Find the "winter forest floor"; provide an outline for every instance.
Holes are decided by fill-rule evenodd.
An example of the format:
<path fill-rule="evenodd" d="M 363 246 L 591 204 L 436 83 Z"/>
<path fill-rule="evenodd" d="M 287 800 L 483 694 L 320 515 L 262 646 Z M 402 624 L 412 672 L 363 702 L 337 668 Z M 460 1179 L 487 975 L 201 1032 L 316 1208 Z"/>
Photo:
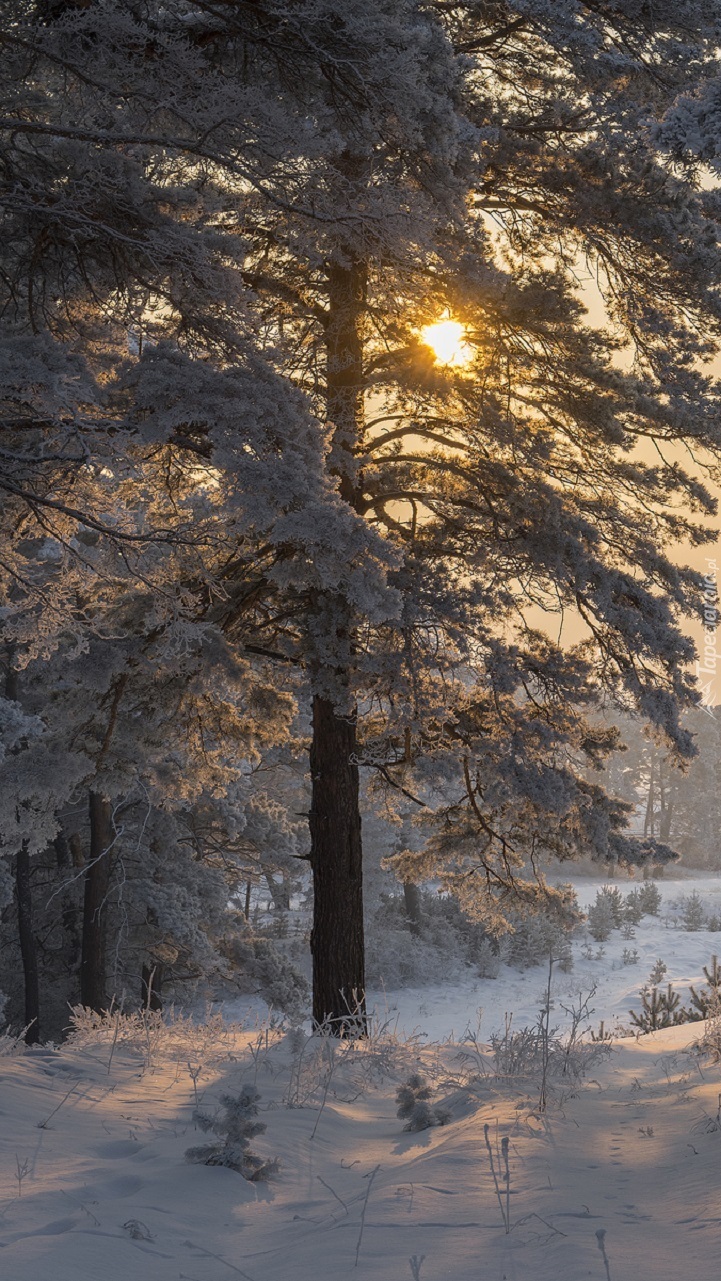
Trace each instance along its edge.
<path fill-rule="evenodd" d="M 275 1281 L 364 1281 L 670 1281 L 717 1276 L 721 1243 L 721 1065 L 692 1049 L 707 1025 L 693 1023 L 600 1046 L 586 1037 L 568 1053 L 551 1039 L 547 1058 L 545 1111 L 542 1106 L 543 1063 L 507 1035 L 494 1057 L 486 1042 L 512 1012 L 511 1033 L 536 1022 L 546 980 L 541 966 L 520 973 L 504 965 L 496 979 L 379 995 L 370 1039 L 353 1044 L 312 1037 L 254 1014 L 248 1001 L 204 1021 L 112 1018 L 101 1028 L 85 1024 L 65 1046 L 24 1051 L 0 1039 L 0 1277 L 5 1281 Z M 683 998 L 721 942 L 718 931 L 680 929 L 673 903 L 696 887 L 709 913 L 721 905 L 721 880 L 698 877 L 661 882 L 662 915 L 641 921 L 631 942 L 615 931 L 599 955 L 582 933 L 574 942 L 573 970 L 555 974 L 550 1028 L 568 1021 L 562 1008 L 596 984 L 590 1027 L 623 1025 L 653 962 L 662 957 Z M 244 1083 L 257 1086 L 263 1132 L 249 1142 L 258 1157 L 279 1159 L 280 1171 L 270 1183 L 251 1183 L 231 1169 L 186 1162 L 185 1150 L 206 1140 L 194 1120 L 195 1108 L 217 1117 L 222 1093 L 236 1096 Z M 447 1124 L 407 1134 L 397 1112 L 396 1091 L 414 1073 L 421 1073 L 432 1090 L 431 1105 L 449 1113 Z M 600 883 L 578 879 L 579 900 L 587 905 Z M 636 964 L 623 964 L 623 947 L 639 952 Z"/>
<path fill-rule="evenodd" d="M 257 1281 L 356 1278 L 479 1281 L 671 1280 L 716 1275 L 721 1226 L 718 1185 L 721 1132 L 718 1118 L 720 1069 L 686 1050 L 702 1028 L 697 1023 L 618 1043 L 576 1087 L 555 1077 L 546 1114 L 538 1110 L 538 1081 L 494 1075 L 487 1063 L 454 1044 L 421 1048 L 380 1037 L 358 1047 L 300 1046 L 292 1034 L 251 1030 L 131 1045 L 91 1036 L 79 1046 L 4 1058 L 0 1063 L 4 1142 L 0 1175 L 0 1274 L 8 1281 L 216 1281 L 237 1275 Z M 185 1163 L 184 1150 L 199 1139 L 193 1124 L 193 1072 L 203 1063 L 196 1084 L 206 1109 L 256 1075 L 266 1132 L 251 1142 L 260 1155 L 280 1158 L 281 1171 L 273 1183 L 253 1184 L 232 1170 Z M 395 1090 L 414 1068 L 423 1072 L 452 1116 L 447 1125 L 407 1134 L 396 1114 Z"/>

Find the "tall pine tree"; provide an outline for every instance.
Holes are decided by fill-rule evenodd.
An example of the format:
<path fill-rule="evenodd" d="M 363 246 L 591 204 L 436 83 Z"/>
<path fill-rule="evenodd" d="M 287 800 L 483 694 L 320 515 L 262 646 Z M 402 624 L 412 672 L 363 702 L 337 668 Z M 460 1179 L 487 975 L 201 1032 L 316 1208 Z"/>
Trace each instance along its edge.
<path fill-rule="evenodd" d="M 68 11 L 30 38 L 20 24 L 5 31 L 5 45 L 71 85 L 86 109 L 82 125 L 56 94 L 12 104 L 3 127 L 35 159 L 46 148 L 93 148 L 95 196 L 123 180 L 126 204 L 112 201 L 114 283 L 105 285 L 104 306 L 133 298 L 120 323 L 173 341 L 173 349 L 138 356 L 141 419 L 167 447 L 180 436 L 225 477 L 244 452 L 214 438 L 215 402 L 199 408 L 198 373 L 180 360 L 248 369 L 243 414 L 259 414 L 270 370 L 291 398 L 299 389 L 325 431 L 328 469 L 316 503 L 281 496 L 291 477 L 275 470 L 281 509 L 259 557 L 227 557 L 209 616 L 234 644 L 301 667 L 313 702 L 311 857 L 315 889 L 314 1016 L 363 1028 L 362 871 L 358 770 L 364 764 L 435 812 L 427 851 L 398 864 L 404 875 L 438 869 L 454 887 L 480 887 L 474 897 L 491 920 L 507 896 L 547 894 L 541 878 L 522 878 L 523 863 L 547 852 L 631 859 L 648 854 L 623 835 L 624 813 L 584 778 L 580 765 L 602 759 L 614 737 L 585 721 L 582 711 L 608 695 L 655 723 L 679 754 L 693 750 L 676 711 L 694 698 L 681 616 L 694 610 L 701 583 L 663 551 L 680 536 L 702 542 L 714 504 L 702 472 L 713 474 L 719 447 L 717 383 L 703 370 L 719 339 L 717 194 L 701 184 L 700 160 L 710 155 L 712 130 L 687 126 L 712 99 L 721 14 L 718 3 L 578 3 L 574 0 L 275 0 L 149 4 L 141 16 L 120 0 Z M 21 280 L 35 279 L 66 217 L 67 188 L 56 184 L 55 203 L 20 202 L 16 217 L 46 222 L 25 245 Z M 464 327 L 463 364 L 438 361 L 423 338 L 423 327 L 446 318 Z M 528 623 L 532 606 L 578 618 L 582 641 L 563 647 Z M 36 283 L 25 300 L 25 326 L 47 329 L 65 295 L 57 284 L 40 298 Z M 138 193 L 152 181 L 151 253 L 136 267 Z M 589 324 L 578 283 L 587 270 L 606 305 L 604 325 Z M 97 201 L 89 220 L 94 236 L 109 221 Z M 684 467 L 679 441 L 701 458 Z M 213 263 L 211 301 L 201 262 Z M 76 298 L 92 306 L 79 279 Z"/>

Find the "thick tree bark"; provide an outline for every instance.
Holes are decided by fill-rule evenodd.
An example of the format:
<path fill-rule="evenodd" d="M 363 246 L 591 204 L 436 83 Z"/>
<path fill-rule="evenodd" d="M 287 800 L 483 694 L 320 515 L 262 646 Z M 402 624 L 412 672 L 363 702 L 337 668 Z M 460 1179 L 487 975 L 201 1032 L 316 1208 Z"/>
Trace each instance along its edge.
<path fill-rule="evenodd" d="M 19 941 L 22 961 L 24 982 L 24 1006 L 25 1040 L 27 1044 L 37 1044 L 40 1039 L 40 1026 L 39 983 L 36 942 L 33 927 L 32 895 L 30 873 L 30 856 L 24 844 L 22 849 L 17 852 L 15 874 Z"/>
<path fill-rule="evenodd" d="M 311 848 L 314 894 L 314 922 L 310 941 L 313 960 L 313 1016 L 315 1023 L 335 1032 L 362 1034 L 365 1030 L 365 996 L 361 824 L 358 791 L 358 768 L 355 762 L 356 734 L 355 716 L 337 714 L 331 700 L 316 695 L 313 702 L 313 739 L 310 757 L 313 793 L 310 815 Z"/>
<path fill-rule="evenodd" d="M 313 1016 L 315 1023 L 344 1034 L 361 1035 L 366 1031 L 361 827 L 358 768 L 356 762 L 356 718 L 350 693 L 349 667 L 353 650 L 353 622 L 351 610 L 341 596 L 328 596 L 318 601 L 319 630 L 333 657 L 330 664 L 317 667 L 311 754 L 312 797 L 309 821 L 314 892 L 314 922 L 310 941 L 313 960 Z M 348 251 L 348 265 L 332 265 L 328 275 L 327 366 L 327 416 L 334 429 L 330 466 L 338 479 L 341 496 L 356 510 L 361 505 L 362 479 L 356 468 L 356 454 L 364 431 L 362 318 L 366 302 L 366 266 Z M 347 158 L 344 177 L 357 181 L 362 177 L 353 158 Z"/>
<path fill-rule="evenodd" d="M 111 875 L 110 850 L 114 836 L 111 800 L 98 792 L 91 792 L 89 800 L 90 832 L 90 855 L 84 885 L 83 926 L 80 974 L 81 1004 L 101 1013 L 107 1006 L 106 937 L 107 901 Z"/>

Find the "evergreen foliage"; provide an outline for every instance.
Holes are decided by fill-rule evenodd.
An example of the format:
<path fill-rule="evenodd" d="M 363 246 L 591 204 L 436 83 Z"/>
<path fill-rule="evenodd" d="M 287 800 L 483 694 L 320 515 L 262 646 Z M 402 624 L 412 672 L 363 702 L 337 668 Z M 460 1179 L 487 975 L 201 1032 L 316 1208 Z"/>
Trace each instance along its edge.
<path fill-rule="evenodd" d="M 608 896 L 598 891 L 595 902 L 588 909 L 588 929 L 594 939 L 598 942 L 605 942 L 610 936 L 616 924 L 613 912 L 613 908 Z"/>
<path fill-rule="evenodd" d="M 649 978 L 649 984 L 652 986 L 658 986 L 663 980 L 667 972 L 668 968 L 665 962 L 659 958 L 652 968 Z"/>
<path fill-rule="evenodd" d="M 633 926 L 639 924 L 645 913 L 644 902 L 638 890 L 632 890 L 625 897 L 623 912 L 623 918 L 625 922 Z"/>
<path fill-rule="evenodd" d="M 706 921 L 706 914 L 700 896 L 697 891 L 692 891 L 690 895 L 684 897 L 681 906 L 681 917 L 682 927 L 686 930 L 693 932 L 703 929 Z"/>
<path fill-rule="evenodd" d="M 662 898 L 660 891 L 654 881 L 650 880 L 646 880 L 638 887 L 638 899 L 644 913 L 648 915 L 657 916 L 658 914 Z"/>
<path fill-rule="evenodd" d="M 405 1121 L 404 1130 L 412 1132 L 446 1124 L 450 1119 L 450 1113 L 445 1109 L 431 1105 L 430 1101 L 434 1090 L 420 1074 L 412 1074 L 405 1083 L 400 1086 L 396 1095 L 398 1105 L 397 1116 Z"/>
<path fill-rule="evenodd" d="M 225 1094 L 220 1097 L 221 1113 L 215 1117 L 197 1110 L 193 1116 L 194 1121 L 203 1131 L 215 1134 L 220 1141 L 191 1147 L 186 1150 L 185 1157 L 191 1163 L 226 1167 L 241 1173 L 245 1179 L 255 1182 L 267 1181 L 279 1172 L 278 1160 L 264 1160 L 250 1150 L 250 1141 L 267 1129 L 266 1125 L 257 1120 L 259 1092 L 252 1086 L 244 1085 L 238 1095 Z"/>
<path fill-rule="evenodd" d="M 439 0 L 273 0 L 218 6 L 184 0 L 46 6 L 11 0 L 3 15 L 3 180 L 0 518 L 7 551 L 0 564 L 7 702 L 18 703 L 25 729 L 1 713 L 12 755 L 1 801 L 3 856 L 40 888 L 53 841 L 78 837 L 86 892 L 106 873 L 133 898 L 127 933 L 121 910 L 105 932 L 183 954 L 215 954 L 227 851 L 234 860 L 255 805 L 257 860 L 269 867 L 270 826 L 279 832 L 280 864 L 300 853 L 289 816 L 252 797 L 248 776 L 313 705 L 309 864 L 314 875 L 316 1018 L 346 1018 L 343 990 L 363 992 L 359 767 L 374 772 L 396 802 L 418 806 L 417 835 L 391 858 L 403 882 L 438 880 L 496 935 L 514 907 L 566 906 L 539 871 L 544 856 L 645 864 L 672 859 L 665 811 L 640 840 L 627 831 L 632 801 L 608 795 L 595 776 L 620 736 L 594 714 L 609 699 L 649 721 L 670 762 L 695 751 L 678 709 L 694 705 L 693 648 L 683 631 L 701 593 L 701 575 L 672 561 L 668 547 L 709 540 L 714 499 L 706 481 L 720 454 L 718 383 L 707 369 L 721 340 L 719 193 L 701 177 L 719 164 L 716 118 L 721 20 L 714 0 L 577 6 L 572 0 L 445 4 Z M 449 313 L 465 327 L 469 364 L 440 363 L 423 340 L 423 327 Z M 112 818 L 96 860 L 73 823 L 94 795 Z M 583 640 L 565 644 L 531 624 L 537 607 L 581 620 Z M 586 263 L 602 297 L 604 324 L 590 324 L 576 285 Z M 678 461 L 679 441 L 700 460 L 691 472 Z M 184 847 L 174 882 L 170 852 Z"/>
<path fill-rule="evenodd" d="M 709 966 L 704 966 L 703 971 L 707 985 L 697 990 L 692 984 L 689 989 L 691 1001 L 690 1014 L 692 1018 L 706 1019 L 718 1015 L 721 999 L 721 966 L 719 966 L 717 955 L 713 953 Z"/>
<path fill-rule="evenodd" d="M 679 1024 L 687 1021 L 687 1013 L 680 1005 L 680 997 L 669 982 L 665 991 L 655 986 L 641 989 L 641 1009 L 638 1013 L 632 1009 L 629 1012 L 632 1023 L 644 1033 Z"/>

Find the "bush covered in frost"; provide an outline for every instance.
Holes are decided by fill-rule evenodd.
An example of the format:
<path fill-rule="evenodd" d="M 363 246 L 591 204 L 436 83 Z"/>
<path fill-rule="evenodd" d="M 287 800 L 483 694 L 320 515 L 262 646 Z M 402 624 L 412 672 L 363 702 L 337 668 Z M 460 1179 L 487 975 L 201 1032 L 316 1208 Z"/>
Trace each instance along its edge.
<path fill-rule="evenodd" d="M 452 897 L 423 890 L 418 890 L 416 917 L 410 920 L 403 895 L 382 894 L 380 905 L 367 922 L 367 982 L 394 988 L 445 982 L 471 974 L 483 978 L 496 978 L 502 961 L 522 970 L 547 962 L 550 953 L 566 972 L 573 967 L 569 941 L 575 928 L 574 912 L 580 917 L 577 901 L 569 888 L 569 914 L 565 919 L 541 912 L 531 915 L 509 914 L 510 931 L 500 938 L 492 937 L 481 922 L 471 920 Z"/>
<path fill-rule="evenodd" d="M 570 949 L 569 938 L 573 927 L 553 917 L 541 915 L 536 915 L 513 920 L 513 932 L 504 938 L 502 948 L 503 959 L 510 965 L 522 971 L 548 962 L 550 956 L 560 963 L 561 968 L 565 971 L 572 969 L 572 957 Z"/>
<path fill-rule="evenodd" d="M 225 937 L 222 944 L 222 951 L 230 966 L 231 974 L 230 990 L 232 994 L 241 992 L 258 994 L 272 1007 L 296 1018 L 303 1018 L 307 1011 L 310 997 L 308 982 L 286 954 L 283 944 L 252 928 L 239 916 L 237 930 Z"/>
<path fill-rule="evenodd" d="M 480 977 L 495 977 L 498 971 L 498 947 L 481 924 L 470 920 L 454 899 L 420 889 L 417 896 L 417 919 L 410 920 L 402 894 L 382 894 L 379 906 L 367 921 L 366 966 L 368 982 L 394 988 L 446 982 L 472 972 Z"/>

